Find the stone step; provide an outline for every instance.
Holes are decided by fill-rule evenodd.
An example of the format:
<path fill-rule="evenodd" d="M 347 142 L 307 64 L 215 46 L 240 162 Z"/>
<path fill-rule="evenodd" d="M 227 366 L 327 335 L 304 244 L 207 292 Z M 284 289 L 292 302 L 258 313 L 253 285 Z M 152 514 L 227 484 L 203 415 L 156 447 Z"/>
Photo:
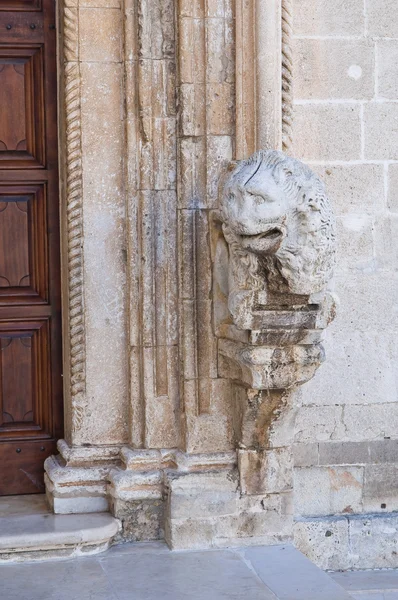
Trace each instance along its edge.
<path fill-rule="evenodd" d="M 257 575 L 275 596 L 276 600 L 353 600 L 353 597 L 326 573 L 319 568 L 294 547 L 289 545 L 282 546 L 254 547 L 243 549 L 239 551 L 246 563 Z"/>
<path fill-rule="evenodd" d="M 30 560 L 50 558 L 64 558 L 97 553 L 107 549 L 119 529 L 118 521 L 107 513 L 61 515 L 45 514 L 17 514 L 0 517 L 0 562 Z"/>

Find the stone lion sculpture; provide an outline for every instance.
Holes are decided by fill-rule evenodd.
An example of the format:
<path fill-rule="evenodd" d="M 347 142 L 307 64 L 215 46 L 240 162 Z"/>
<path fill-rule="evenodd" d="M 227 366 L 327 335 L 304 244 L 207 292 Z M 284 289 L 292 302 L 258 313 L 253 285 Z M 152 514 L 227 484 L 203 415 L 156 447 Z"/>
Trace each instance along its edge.
<path fill-rule="evenodd" d="M 221 196 L 221 212 L 224 236 L 229 245 L 233 267 L 234 289 L 269 289 L 276 292 L 303 295 L 310 295 L 322 291 L 331 278 L 335 262 L 335 223 L 330 203 L 321 180 L 304 164 L 278 151 L 259 151 L 249 158 L 233 164 L 224 181 Z"/>

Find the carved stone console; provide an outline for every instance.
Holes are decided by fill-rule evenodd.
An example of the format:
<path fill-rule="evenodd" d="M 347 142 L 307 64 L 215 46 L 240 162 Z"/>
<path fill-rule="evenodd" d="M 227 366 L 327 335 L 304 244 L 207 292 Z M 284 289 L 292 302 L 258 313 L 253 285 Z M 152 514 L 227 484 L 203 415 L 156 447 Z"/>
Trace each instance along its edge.
<path fill-rule="evenodd" d="M 333 214 L 322 182 L 308 167 L 278 151 L 259 151 L 248 159 L 233 163 L 221 184 L 220 209 L 215 219 L 215 240 L 213 245 L 214 271 L 213 287 L 215 328 L 218 339 L 218 375 L 232 381 L 235 391 L 231 402 L 238 453 L 239 487 L 241 495 L 254 499 L 263 494 L 280 501 L 286 524 L 292 521 L 292 501 L 293 481 L 292 448 L 297 401 L 294 389 L 312 378 L 324 359 L 322 332 L 335 316 L 335 299 L 327 289 L 335 262 L 335 228 Z"/>
<path fill-rule="evenodd" d="M 330 204 L 321 181 L 307 166 L 279 151 L 259 151 L 247 160 L 232 164 L 222 186 L 219 218 L 223 235 L 217 241 L 215 272 L 215 287 L 219 292 L 216 299 L 216 326 L 219 344 L 220 366 L 222 376 L 228 376 L 255 390 L 287 389 L 310 380 L 324 359 L 321 337 L 322 331 L 334 319 L 335 305 L 333 296 L 325 290 L 332 275 L 335 259 L 335 241 L 334 220 Z M 229 309 L 220 306 L 224 301 Z"/>

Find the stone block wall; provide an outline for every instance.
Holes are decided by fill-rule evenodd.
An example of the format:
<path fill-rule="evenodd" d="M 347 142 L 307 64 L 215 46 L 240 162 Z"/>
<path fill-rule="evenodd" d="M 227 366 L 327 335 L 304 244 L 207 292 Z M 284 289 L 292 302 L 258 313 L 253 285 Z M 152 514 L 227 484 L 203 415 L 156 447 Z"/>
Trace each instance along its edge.
<path fill-rule="evenodd" d="M 64 276 L 66 363 L 65 368 L 66 440 L 58 443 L 60 455 L 46 461 L 48 495 L 56 513 L 110 510 L 122 521 L 124 539 L 145 540 L 163 537 L 175 548 L 284 542 L 293 538 L 301 549 L 325 568 L 398 566 L 394 548 L 398 538 L 396 483 L 398 424 L 398 242 L 398 20 L 392 0 L 123 0 L 66 0 L 59 13 L 64 28 L 61 43 L 61 156 L 65 159 L 63 227 L 65 231 Z M 325 181 L 338 218 L 338 262 L 333 287 L 340 300 L 337 318 L 325 334 L 326 362 L 313 379 L 298 390 L 251 389 L 227 358 L 226 331 L 248 344 L 248 330 L 234 330 L 221 300 L 226 272 L 213 277 L 221 244 L 218 185 L 231 159 L 246 158 L 259 148 L 279 148 L 310 165 Z"/>
<path fill-rule="evenodd" d="M 398 488 L 395 475 L 398 463 L 398 344 L 397 340 L 398 292 L 398 17 L 390 0 L 352 0 L 336 3 L 323 0 L 295 0 L 294 5 L 295 112 L 294 125 L 294 155 L 310 164 L 325 181 L 337 215 L 338 231 L 338 259 L 334 288 L 340 300 L 337 317 L 324 336 L 327 360 L 314 379 L 301 389 L 299 410 L 295 427 L 295 471 L 294 486 L 297 545 L 326 568 L 357 568 L 397 566 L 394 546 L 398 538 L 397 521 L 391 514 L 398 509 Z M 373 544 L 373 559 L 368 553 Z M 367 515 L 355 519 L 349 515 Z"/>

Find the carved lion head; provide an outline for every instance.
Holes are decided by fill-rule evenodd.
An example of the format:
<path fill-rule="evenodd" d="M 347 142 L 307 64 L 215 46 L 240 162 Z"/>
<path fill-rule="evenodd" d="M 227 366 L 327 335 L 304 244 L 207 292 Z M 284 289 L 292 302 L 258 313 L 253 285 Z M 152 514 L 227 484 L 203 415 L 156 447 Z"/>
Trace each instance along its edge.
<path fill-rule="evenodd" d="M 319 292 L 331 278 L 335 260 L 335 226 L 332 210 L 322 182 L 309 168 L 299 161 L 277 151 L 259 151 L 247 160 L 239 161 L 226 178 L 221 197 L 221 207 L 225 230 L 229 237 L 233 236 L 243 251 L 256 255 L 260 266 L 267 271 L 268 283 L 271 288 L 296 294 L 309 294 Z"/>

